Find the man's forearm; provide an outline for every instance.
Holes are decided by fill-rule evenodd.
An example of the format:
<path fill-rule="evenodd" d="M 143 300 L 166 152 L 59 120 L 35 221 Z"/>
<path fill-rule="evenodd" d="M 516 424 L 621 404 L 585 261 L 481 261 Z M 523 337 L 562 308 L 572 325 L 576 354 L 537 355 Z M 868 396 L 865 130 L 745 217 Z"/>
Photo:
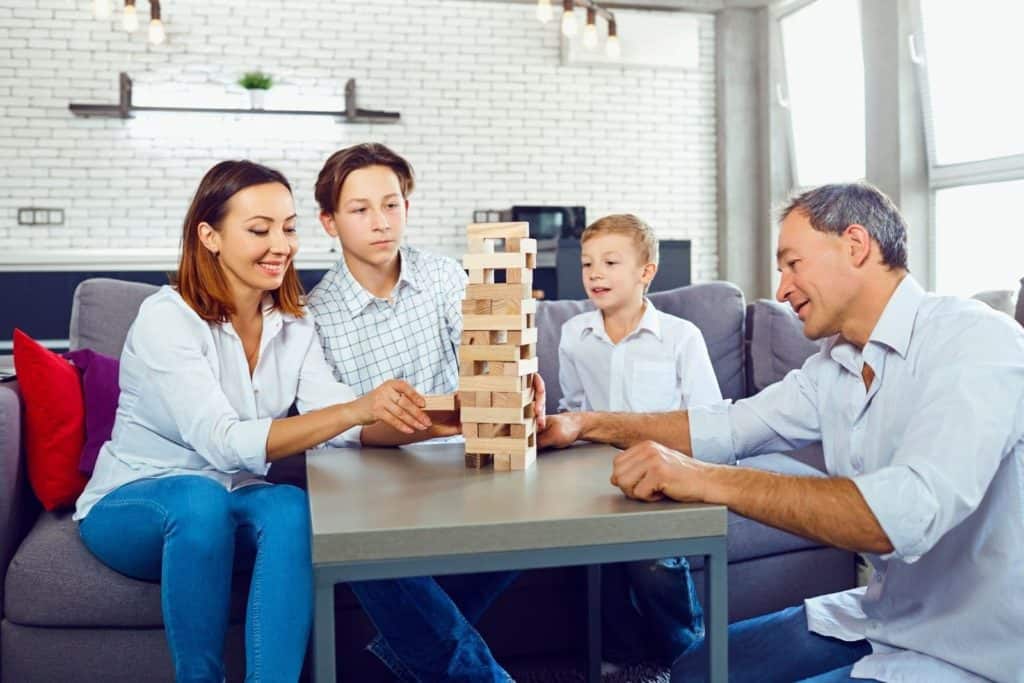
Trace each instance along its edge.
<path fill-rule="evenodd" d="M 692 456 L 688 415 L 686 411 L 674 411 L 672 412 L 647 414 L 604 412 L 587 412 L 578 414 L 581 421 L 580 438 L 589 441 L 612 444 L 620 448 L 627 448 L 641 441 L 655 441 Z"/>
<path fill-rule="evenodd" d="M 731 466 L 717 466 L 708 470 L 707 502 L 726 505 L 729 509 L 748 518 L 833 546 L 857 552 L 884 554 L 893 550 L 890 540 L 853 481 L 845 478 L 800 477 Z"/>

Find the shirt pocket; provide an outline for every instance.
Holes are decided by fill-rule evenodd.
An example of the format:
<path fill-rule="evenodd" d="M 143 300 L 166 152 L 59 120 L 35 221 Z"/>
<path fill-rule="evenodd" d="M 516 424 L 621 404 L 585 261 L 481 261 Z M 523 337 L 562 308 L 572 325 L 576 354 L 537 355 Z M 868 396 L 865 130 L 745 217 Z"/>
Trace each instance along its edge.
<path fill-rule="evenodd" d="M 629 391 L 629 408 L 636 412 L 658 412 L 679 409 L 681 402 L 681 397 L 677 381 L 675 364 L 667 361 L 639 361 L 634 364 Z"/>

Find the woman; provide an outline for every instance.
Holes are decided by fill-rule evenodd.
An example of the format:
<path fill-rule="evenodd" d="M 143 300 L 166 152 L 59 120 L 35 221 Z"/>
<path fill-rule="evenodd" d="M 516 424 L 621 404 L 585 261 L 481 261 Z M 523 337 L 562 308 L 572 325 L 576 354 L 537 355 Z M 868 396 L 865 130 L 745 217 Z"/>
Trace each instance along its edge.
<path fill-rule="evenodd" d="M 202 179 L 184 222 L 177 288 L 164 287 L 144 302 L 127 337 L 121 359 L 121 392 L 113 435 L 101 451 L 92 478 L 78 501 L 75 514 L 85 546 L 109 567 L 135 578 L 161 581 L 163 621 L 178 681 L 220 681 L 224 679 L 223 654 L 233 567 L 252 566 L 245 625 L 247 680 L 296 680 L 300 673 L 311 621 L 312 589 L 308 503 L 301 489 L 264 481 L 271 462 L 322 444 L 392 444 L 457 433 L 457 425 L 433 424 L 422 410 L 422 397 L 406 383 L 392 379 L 358 400 L 348 386 L 336 382 L 325 362 L 311 318 L 304 313 L 301 287 L 292 263 L 297 249 L 294 204 L 289 184 L 279 172 L 248 161 L 222 161 Z M 294 402 L 301 415 L 285 417 Z"/>

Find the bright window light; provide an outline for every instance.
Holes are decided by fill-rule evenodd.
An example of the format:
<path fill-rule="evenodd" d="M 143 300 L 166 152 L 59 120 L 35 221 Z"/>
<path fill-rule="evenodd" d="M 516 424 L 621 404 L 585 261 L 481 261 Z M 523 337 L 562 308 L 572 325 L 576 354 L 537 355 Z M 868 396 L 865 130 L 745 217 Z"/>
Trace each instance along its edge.
<path fill-rule="evenodd" d="M 860 27 L 859 3 L 855 0 L 819 0 L 784 17 L 780 21 L 784 49 L 789 106 L 794 138 L 796 178 L 798 186 L 809 186 L 829 182 L 858 180 L 865 176 L 864 72 Z"/>
<path fill-rule="evenodd" d="M 1024 221 L 1019 210 L 1021 198 L 1024 194 L 1024 180 L 965 186 L 936 191 L 936 290 L 939 294 L 970 296 L 985 290 L 1017 290 L 1019 280 L 1024 273 Z"/>
<path fill-rule="evenodd" d="M 1024 22 L 1024 3 L 1017 0 L 975 0 L 967 4 L 945 0 L 922 0 L 921 4 L 930 113 L 934 138 L 935 163 L 941 165 L 989 159 L 1024 153 L 1024 89 L 1020 85 L 1019 67 L 1024 61 L 1024 42 L 1019 35 Z"/>

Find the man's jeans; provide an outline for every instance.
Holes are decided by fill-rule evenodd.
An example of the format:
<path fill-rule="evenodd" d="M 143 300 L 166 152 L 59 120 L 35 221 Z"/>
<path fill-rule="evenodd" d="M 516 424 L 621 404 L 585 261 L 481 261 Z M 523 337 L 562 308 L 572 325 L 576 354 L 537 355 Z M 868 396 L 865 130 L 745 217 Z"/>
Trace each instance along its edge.
<path fill-rule="evenodd" d="M 131 482 L 104 496 L 80 523 L 80 535 L 91 552 L 112 569 L 131 577 L 149 581 L 160 581 L 163 619 L 177 681 L 218 682 L 224 680 L 223 656 L 234 568 L 252 568 L 245 627 L 247 681 L 296 681 L 301 671 L 311 625 L 313 586 L 308 499 L 302 490 L 289 485 L 252 485 L 229 493 L 221 484 L 201 476 L 185 475 Z"/>
<path fill-rule="evenodd" d="M 837 683 L 851 681 L 863 683 L 866 679 L 850 679 L 853 663 L 872 652 L 867 640 L 848 642 L 812 633 L 808 629 L 805 609 L 803 605 L 732 624 L 729 628 L 729 680 L 738 682 L 755 681 L 767 683 L 773 682 L 810 681 L 817 683 Z M 675 661 L 672 667 L 671 683 L 685 683 L 707 680 L 707 672 L 705 663 L 706 641 L 702 641 Z"/>
<path fill-rule="evenodd" d="M 352 582 L 349 586 L 379 631 L 369 648 L 401 681 L 426 683 L 436 681 L 467 682 L 505 682 L 513 680 L 496 661 L 474 625 L 494 599 L 516 578 L 518 572 L 493 572 L 475 574 Z"/>

